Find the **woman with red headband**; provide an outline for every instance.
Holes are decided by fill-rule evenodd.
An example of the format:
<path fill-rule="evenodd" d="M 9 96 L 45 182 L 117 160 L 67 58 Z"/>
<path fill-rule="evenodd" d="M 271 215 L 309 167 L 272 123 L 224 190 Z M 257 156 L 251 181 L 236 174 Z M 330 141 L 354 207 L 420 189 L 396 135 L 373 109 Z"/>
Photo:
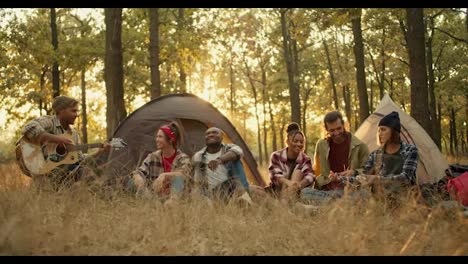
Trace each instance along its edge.
<path fill-rule="evenodd" d="M 149 188 L 156 192 L 161 198 L 166 198 L 178 196 L 183 192 L 185 183 L 189 179 L 192 168 L 191 162 L 189 156 L 177 148 L 181 140 L 181 136 L 180 129 L 174 121 L 169 124 L 161 126 L 156 133 L 156 142 L 157 150 L 149 154 L 138 169 L 132 173 L 132 177 L 130 183 L 132 188 L 136 188 L 137 193 L 147 193 Z"/>

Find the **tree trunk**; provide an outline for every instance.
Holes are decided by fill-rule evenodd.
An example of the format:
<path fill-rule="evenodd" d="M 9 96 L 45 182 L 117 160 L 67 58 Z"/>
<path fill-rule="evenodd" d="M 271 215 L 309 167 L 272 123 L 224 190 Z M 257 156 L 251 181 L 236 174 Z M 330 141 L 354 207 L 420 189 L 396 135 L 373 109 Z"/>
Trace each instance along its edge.
<path fill-rule="evenodd" d="M 392 77 L 390 80 L 389 95 L 392 99 L 393 98 L 393 94 L 394 88 L 393 84 L 394 80 Z"/>
<path fill-rule="evenodd" d="M 82 138 L 83 144 L 87 144 L 88 142 L 87 123 L 88 123 L 87 118 L 86 94 L 86 81 L 85 77 L 86 71 L 84 68 L 81 71 L 81 105 L 82 125 Z M 87 153 L 87 148 L 83 152 Z"/>
<path fill-rule="evenodd" d="M 373 99 L 374 95 L 373 90 L 373 81 L 371 78 L 369 86 L 370 88 L 370 100 L 369 105 L 371 114 L 373 111 L 373 103 L 374 105 Z"/>
<path fill-rule="evenodd" d="M 350 90 L 348 85 L 343 85 L 342 88 L 343 96 L 345 104 L 345 113 L 348 121 L 350 125 L 350 130 L 351 128 L 351 97 Z"/>
<path fill-rule="evenodd" d="M 265 161 L 268 161 L 269 157 L 268 155 L 267 138 L 268 134 L 267 125 L 267 112 L 266 108 L 267 94 L 266 88 L 267 90 L 267 80 L 265 68 L 265 65 L 262 65 L 261 69 L 262 73 L 262 95 L 263 115 L 263 139 L 264 151 Z"/>
<path fill-rule="evenodd" d="M 385 43 L 386 33 L 385 26 L 382 31 L 382 45 L 380 54 L 382 62 L 381 63 L 381 71 L 379 84 L 380 98 L 381 99 L 383 98 L 385 91 L 384 93 L 385 69 Z"/>
<path fill-rule="evenodd" d="M 307 108 L 308 104 L 308 100 L 311 92 L 312 92 L 312 88 L 309 88 L 306 92 L 304 99 L 303 114 L 303 131 L 304 135 L 307 135 L 307 128 L 306 123 L 307 125 L 306 118 Z M 308 145 L 306 140 L 304 143 L 305 144 L 304 149 L 305 152 L 307 152 L 307 147 Z"/>
<path fill-rule="evenodd" d="M 457 155 L 458 153 L 458 146 L 456 130 L 456 119 L 455 112 L 453 107 L 450 107 L 450 151 L 451 155 Z"/>
<path fill-rule="evenodd" d="M 366 86 L 365 72 L 364 55 L 364 51 L 362 34 L 361 23 L 361 14 L 362 10 L 358 9 L 357 14 L 351 19 L 354 39 L 354 49 L 356 72 L 357 87 L 359 98 L 359 111 L 360 123 L 363 123 L 369 115 L 369 104 Z"/>
<path fill-rule="evenodd" d="M 42 70 L 40 78 L 40 89 L 39 108 L 39 114 L 42 115 L 42 110 L 44 109 L 47 114 L 45 103 L 43 99 L 44 98 L 45 98 L 44 94 L 45 78 L 46 74 L 48 70 L 48 66 L 46 65 L 45 64 L 42 68 Z"/>
<path fill-rule="evenodd" d="M 432 43 L 434 31 L 434 18 L 430 18 L 429 23 L 430 32 L 428 32 L 428 38 L 426 42 L 426 49 L 427 55 L 426 53 L 428 75 L 428 79 L 429 109 L 430 122 L 431 124 L 433 133 L 429 134 L 440 150 L 441 146 L 441 142 L 438 126 L 438 122 L 436 114 L 436 109 L 435 86 L 435 81 L 433 64 L 433 60 Z"/>
<path fill-rule="evenodd" d="M 126 111 L 124 103 L 123 74 L 123 60 L 121 34 L 122 26 L 122 8 L 105 8 L 106 41 L 105 66 L 104 77 L 105 77 L 107 100 L 106 116 L 107 122 L 107 136 L 109 140 L 112 137 L 113 133 L 119 124 L 126 116 Z"/>
<path fill-rule="evenodd" d="M 291 111 L 291 121 L 298 123 L 301 127 L 301 115 L 300 98 L 298 86 L 297 86 L 294 74 L 295 70 L 294 69 L 293 60 L 291 52 L 291 43 L 288 30 L 286 18 L 286 14 L 287 10 L 283 9 L 279 12 L 281 12 L 281 23 L 283 42 L 283 48 L 285 60 L 287 68 L 288 80 L 290 97 Z"/>
<path fill-rule="evenodd" d="M 285 132 L 285 128 L 287 124 L 286 120 L 287 119 L 283 118 L 281 120 L 281 129 L 279 133 L 280 135 L 281 144 L 281 148 L 284 148 L 285 146 L 286 139 L 284 137 Z"/>
<path fill-rule="evenodd" d="M 331 84 L 332 91 L 333 93 L 333 98 L 336 111 L 337 110 L 339 110 L 339 106 L 337 92 L 335 82 L 335 78 L 332 65 L 329 51 L 328 46 L 326 40 L 322 38 L 323 43 L 327 59 L 328 70 L 329 72 Z"/>
<path fill-rule="evenodd" d="M 50 11 L 50 22 L 52 39 L 52 43 L 54 51 L 54 60 L 52 70 L 53 95 L 53 97 L 59 96 L 60 94 L 60 78 L 59 67 L 57 59 L 58 43 L 58 35 L 56 19 L 56 12 L 55 8 L 51 8 Z"/>
<path fill-rule="evenodd" d="M 159 66 L 160 64 L 160 60 L 159 55 L 160 55 L 159 32 L 159 8 L 149 8 L 150 28 L 150 38 L 149 51 L 150 55 L 151 87 L 151 100 L 161 96 L 161 83 Z"/>
<path fill-rule="evenodd" d="M 275 122 L 270 100 L 268 100 L 269 113 L 270 117 L 270 123 L 272 131 L 272 137 L 273 151 L 275 151 L 278 149 L 277 140 L 277 134 Z"/>
<path fill-rule="evenodd" d="M 184 37 L 185 21 L 184 12 L 184 8 L 178 8 L 177 26 L 178 42 L 178 48 L 179 50 L 177 51 L 179 55 L 178 57 L 179 77 L 181 84 L 181 91 L 185 93 L 187 90 L 186 85 L 187 87 L 187 75 L 185 71 L 183 59 L 181 55 L 181 51 L 184 47 L 183 42 L 182 44 Z"/>
<path fill-rule="evenodd" d="M 423 8 L 406 8 L 408 32 L 407 33 L 408 49 L 410 68 L 411 92 L 411 115 L 426 131 L 429 135 L 433 134 L 431 125 L 428 113 L 429 109 L 428 100 L 428 92 L 427 75 L 425 57 L 425 49 L 424 32 L 425 32 L 423 20 Z"/>
<path fill-rule="evenodd" d="M 230 53 L 231 57 L 229 63 L 230 82 L 229 84 L 230 86 L 230 113 L 232 118 L 234 116 L 235 100 L 234 101 L 235 95 L 235 90 L 234 83 L 235 81 L 233 63 L 233 53 L 231 49 Z"/>
<path fill-rule="evenodd" d="M 254 97 L 254 101 L 255 113 L 257 124 L 257 139 L 258 149 L 259 161 L 260 165 L 263 165 L 263 158 L 261 142 L 261 129 L 258 111 L 258 100 L 257 91 L 254 82 L 253 78 L 252 78 L 248 64 L 244 60 L 248 78 L 251 86 Z"/>
<path fill-rule="evenodd" d="M 358 128 L 361 122 L 360 121 L 359 117 L 359 113 L 358 111 L 354 111 L 354 129 L 351 131 L 356 131 Z M 357 102 L 358 100 L 357 96 L 358 96 L 355 92 L 354 95 L 354 102 Z"/>
<path fill-rule="evenodd" d="M 436 127 L 437 127 L 439 135 L 441 136 L 441 141 L 442 139 L 441 127 L 442 113 L 442 103 L 441 105 L 442 99 L 442 95 L 439 95 L 438 101 L 437 104 L 437 111 L 438 115 L 437 116 L 437 122 L 438 122 Z M 442 143 L 441 144 L 442 146 Z"/>

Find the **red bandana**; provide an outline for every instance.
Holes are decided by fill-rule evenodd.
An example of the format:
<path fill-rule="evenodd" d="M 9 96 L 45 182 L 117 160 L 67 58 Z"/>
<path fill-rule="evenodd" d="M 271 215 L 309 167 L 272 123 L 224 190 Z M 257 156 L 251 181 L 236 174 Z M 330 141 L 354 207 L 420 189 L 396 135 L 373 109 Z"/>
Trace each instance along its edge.
<path fill-rule="evenodd" d="M 175 142 L 176 141 L 176 137 L 174 132 L 172 131 L 171 130 L 168 126 L 163 126 L 159 128 L 169 137 L 169 138 L 171 142 Z"/>

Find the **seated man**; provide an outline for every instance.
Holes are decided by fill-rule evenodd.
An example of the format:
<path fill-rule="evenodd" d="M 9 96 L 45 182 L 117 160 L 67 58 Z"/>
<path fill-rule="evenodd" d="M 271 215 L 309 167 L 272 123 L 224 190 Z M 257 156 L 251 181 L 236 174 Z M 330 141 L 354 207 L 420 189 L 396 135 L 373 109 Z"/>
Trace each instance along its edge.
<path fill-rule="evenodd" d="M 77 131 L 72 127 L 78 115 L 79 103 L 76 99 L 65 96 L 56 96 L 52 104 L 52 108 L 56 114 L 39 117 L 27 123 L 22 130 L 23 139 L 35 144 L 55 143 L 63 146 L 76 144 L 80 144 L 80 138 Z M 85 171 L 85 166 L 78 166 L 84 162 L 86 156 L 81 151 L 77 151 L 78 159 L 76 163 L 72 164 L 66 164 L 60 165 L 44 175 L 36 175 L 32 177 L 33 181 L 38 184 L 47 182 L 51 184 L 56 191 L 65 186 L 69 185 L 92 173 L 89 169 Z M 89 156 L 89 158 L 97 158 L 102 154 L 110 150 L 111 144 L 105 143 L 97 152 Z M 63 136 L 68 136 L 68 138 Z"/>
<path fill-rule="evenodd" d="M 206 130 L 205 135 L 206 147 L 205 147 L 193 155 L 194 176 L 195 190 L 201 194 L 210 197 L 214 196 L 224 199 L 228 199 L 241 194 L 242 199 L 246 199 L 250 203 L 250 197 L 248 193 L 249 187 L 242 164 L 241 159 L 243 152 L 241 148 L 234 144 L 223 144 L 223 133 L 221 129 L 213 127 Z"/>
<path fill-rule="evenodd" d="M 327 134 L 326 138 L 319 140 L 316 145 L 313 168 L 317 176 L 315 186 L 319 191 L 309 188 L 304 189 L 301 196 L 306 200 L 320 200 L 323 198 L 327 199 L 333 197 L 338 197 L 342 195 L 347 182 L 354 182 L 354 176 L 360 173 L 367 159 L 369 152 L 367 145 L 365 144 L 345 129 L 344 125 L 344 121 L 341 113 L 337 111 L 333 111 L 326 114 L 324 118 L 324 127 Z"/>

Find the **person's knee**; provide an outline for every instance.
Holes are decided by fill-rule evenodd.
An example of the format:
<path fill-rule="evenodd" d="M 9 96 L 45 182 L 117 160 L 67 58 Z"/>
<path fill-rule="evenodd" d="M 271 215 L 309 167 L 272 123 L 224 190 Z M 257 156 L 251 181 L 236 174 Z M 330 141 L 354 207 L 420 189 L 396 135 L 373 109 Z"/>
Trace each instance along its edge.
<path fill-rule="evenodd" d="M 133 176 L 132 174 L 131 181 L 128 183 L 132 184 L 135 189 L 140 190 L 144 188 L 146 183 L 145 179 L 140 175 L 136 174 L 134 174 Z"/>
<path fill-rule="evenodd" d="M 175 194 L 179 194 L 183 192 L 185 185 L 185 176 L 179 175 L 175 175 L 177 176 L 172 177 L 171 182 L 171 191 L 175 193 Z"/>

